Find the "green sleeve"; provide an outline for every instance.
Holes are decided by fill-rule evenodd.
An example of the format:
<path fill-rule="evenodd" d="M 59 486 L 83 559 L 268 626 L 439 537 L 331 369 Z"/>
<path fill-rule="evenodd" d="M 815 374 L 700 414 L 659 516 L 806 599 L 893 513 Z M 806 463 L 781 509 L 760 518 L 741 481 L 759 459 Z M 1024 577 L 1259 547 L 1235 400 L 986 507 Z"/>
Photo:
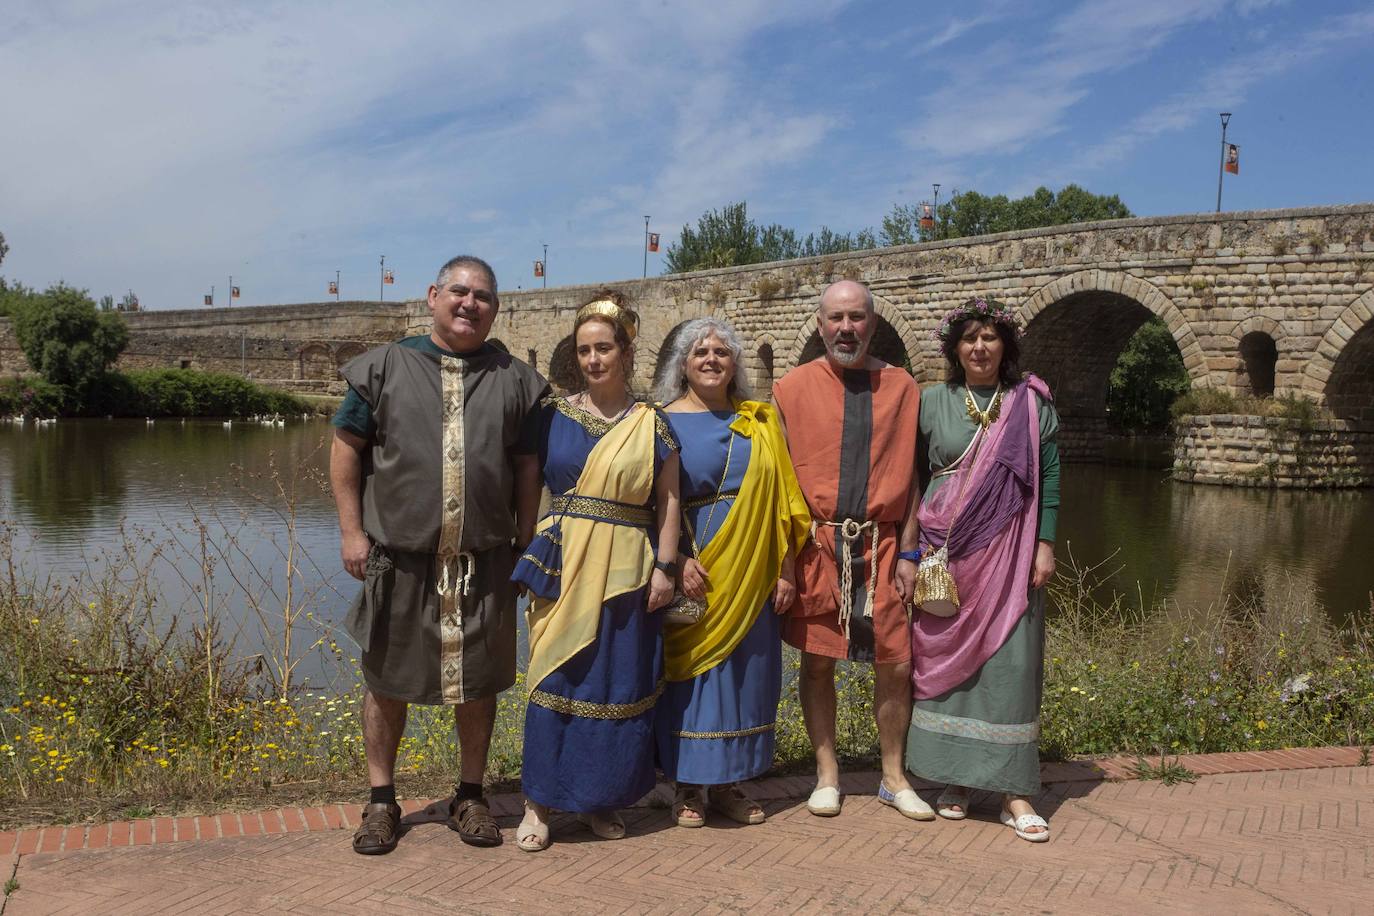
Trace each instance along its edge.
<path fill-rule="evenodd" d="M 375 428 L 370 407 L 358 392 L 350 386 L 340 406 L 332 418 L 331 423 L 336 427 L 347 431 L 363 439 L 371 439 Z"/>
<path fill-rule="evenodd" d="M 1040 453 L 1040 503 L 1038 539 L 1052 542 L 1056 540 L 1058 514 L 1060 503 L 1060 472 L 1061 468 L 1057 438 L 1059 423 L 1057 413 L 1051 404 L 1042 401 L 1039 406 L 1041 440 Z"/>

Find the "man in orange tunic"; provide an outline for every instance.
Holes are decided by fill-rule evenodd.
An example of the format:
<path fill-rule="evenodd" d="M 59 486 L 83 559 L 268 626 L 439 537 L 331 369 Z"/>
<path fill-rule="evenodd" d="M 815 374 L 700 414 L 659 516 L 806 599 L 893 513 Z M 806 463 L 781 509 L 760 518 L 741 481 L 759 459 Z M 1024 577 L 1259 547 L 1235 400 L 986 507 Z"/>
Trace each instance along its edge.
<path fill-rule="evenodd" d="M 816 319 L 826 355 L 788 372 L 774 387 L 774 400 L 783 417 L 797 477 L 815 521 L 814 533 L 797 560 L 798 598 L 784 625 L 784 639 L 802 652 L 801 704 L 817 760 L 817 787 L 807 805 L 814 815 L 830 816 L 840 812 L 839 769 L 835 745 L 835 660 L 871 661 L 876 667 L 875 704 L 883 771 L 878 797 L 912 819 L 932 819 L 935 813 L 911 789 L 903 768 L 903 743 L 911 712 L 911 653 L 907 610 L 916 571 L 916 449 L 919 390 L 908 372 L 867 355 L 877 323 L 872 296 L 864 285 L 845 279 L 828 287 L 821 296 Z"/>

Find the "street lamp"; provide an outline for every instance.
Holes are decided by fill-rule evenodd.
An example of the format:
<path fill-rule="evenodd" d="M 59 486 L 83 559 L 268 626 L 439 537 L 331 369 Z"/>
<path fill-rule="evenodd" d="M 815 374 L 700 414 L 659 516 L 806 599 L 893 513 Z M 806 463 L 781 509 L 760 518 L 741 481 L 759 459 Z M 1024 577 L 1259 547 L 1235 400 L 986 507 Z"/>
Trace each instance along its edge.
<path fill-rule="evenodd" d="M 1220 212 L 1222 196 L 1222 187 L 1226 154 L 1226 135 L 1227 127 L 1232 113 L 1223 111 L 1220 115 L 1222 129 L 1221 134 L 1221 146 L 1218 177 L 1218 186 L 1217 195 L 1216 212 Z"/>
<path fill-rule="evenodd" d="M 933 215 L 935 219 L 935 226 L 932 233 L 932 238 L 938 238 L 939 225 L 938 206 L 940 183 L 933 183 L 934 197 L 934 206 Z"/>

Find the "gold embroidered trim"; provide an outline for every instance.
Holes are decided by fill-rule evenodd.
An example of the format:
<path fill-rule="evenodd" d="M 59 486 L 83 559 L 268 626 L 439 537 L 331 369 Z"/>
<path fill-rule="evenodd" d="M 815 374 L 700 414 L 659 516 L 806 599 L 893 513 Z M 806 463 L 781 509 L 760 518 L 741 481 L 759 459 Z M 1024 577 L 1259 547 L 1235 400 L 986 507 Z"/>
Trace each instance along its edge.
<path fill-rule="evenodd" d="M 649 527 L 653 525 L 656 517 L 653 510 L 643 506 L 636 506 L 620 502 L 579 495 L 563 495 L 551 497 L 549 515 L 570 514 L 589 517 L 594 519 L 638 527 Z"/>
<path fill-rule="evenodd" d="M 717 502 L 729 499 L 736 499 L 739 495 L 740 490 L 726 490 L 717 495 L 706 496 L 685 501 L 682 508 L 691 510 L 702 508 Z"/>
<path fill-rule="evenodd" d="M 553 577 L 557 577 L 561 576 L 561 571 L 551 570 L 536 558 L 527 552 L 521 558 L 522 561 L 526 561 L 548 576 Z"/>
<path fill-rule="evenodd" d="M 447 705 L 464 702 L 463 679 L 463 638 L 460 603 L 468 585 L 468 579 L 459 575 L 462 571 L 461 547 L 465 504 L 465 464 L 463 363 L 458 359 L 445 356 L 441 358 L 442 412 L 442 438 L 441 453 L 442 475 L 441 529 L 437 555 L 438 568 L 458 581 L 449 582 L 449 576 L 443 576 L 444 587 L 439 589 L 440 681 L 442 699 Z M 470 578 L 472 558 L 469 554 L 467 574 Z"/>
<path fill-rule="evenodd" d="M 655 409 L 655 428 L 656 432 L 663 443 L 674 451 L 680 451 L 680 445 L 669 424 L 660 410 Z"/>
<path fill-rule="evenodd" d="M 589 701 L 572 699 L 538 690 L 532 691 L 528 701 L 557 713 L 573 715 L 585 718 L 608 720 L 619 720 L 633 718 L 651 710 L 665 689 L 666 681 L 660 680 L 652 694 L 633 703 L 611 704 L 602 704 Z"/>
<path fill-rule="evenodd" d="M 584 427 L 589 434 L 597 438 L 604 436 L 615 424 L 610 421 L 595 416 L 570 404 L 565 397 L 551 396 L 544 400 L 542 404 L 551 405 L 565 416 Z M 680 451 L 680 446 L 669 424 L 661 412 L 654 408 L 648 407 L 655 410 L 655 431 L 664 444 L 676 451 Z"/>
<path fill-rule="evenodd" d="M 775 730 L 775 723 L 769 723 L 765 725 L 742 729 L 726 731 L 696 732 L 688 731 L 674 731 L 670 734 L 674 737 L 689 739 L 710 740 L 743 737 L 766 733 Z"/>

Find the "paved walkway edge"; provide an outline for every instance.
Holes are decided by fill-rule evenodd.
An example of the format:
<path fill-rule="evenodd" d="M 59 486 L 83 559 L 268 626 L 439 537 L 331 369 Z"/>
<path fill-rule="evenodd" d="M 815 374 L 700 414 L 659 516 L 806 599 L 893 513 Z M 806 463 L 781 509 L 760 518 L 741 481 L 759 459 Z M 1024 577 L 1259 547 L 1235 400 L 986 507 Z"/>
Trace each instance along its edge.
<path fill-rule="evenodd" d="M 10 864 L 10 873 L 21 855 L 250 836 L 324 831 L 357 827 L 359 802 L 308 807 L 290 807 L 212 815 L 150 818 L 93 825 L 55 825 L 0 832 L 0 860 Z M 1210 775 L 1370 765 L 1366 751 L 1359 747 L 1323 747 L 1173 756 L 1166 758 L 1199 775 Z M 1042 781 L 1048 783 L 1120 781 L 1135 779 L 1138 755 L 1122 755 L 1099 759 L 1042 763 Z M 805 797 L 814 786 L 811 777 L 778 775 L 750 782 L 750 794 L 760 801 Z M 844 774 L 841 789 L 846 794 L 866 794 L 874 791 L 880 775 L 875 771 Z M 518 793 L 491 797 L 492 813 L 498 817 L 518 815 L 523 807 Z M 422 813 L 433 801 L 411 799 L 400 802 L 405 814 Z M 934 787 L 917 781 L 917 788 Z M 1158 764 L 1157 756 L 1144 758 Z"/>

